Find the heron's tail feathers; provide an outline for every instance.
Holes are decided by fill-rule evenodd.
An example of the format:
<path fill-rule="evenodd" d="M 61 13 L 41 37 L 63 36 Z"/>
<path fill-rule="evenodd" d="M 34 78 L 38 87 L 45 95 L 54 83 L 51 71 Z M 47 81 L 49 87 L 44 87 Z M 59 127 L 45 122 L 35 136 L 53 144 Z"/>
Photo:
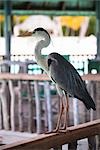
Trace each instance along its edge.
<path fill-rule="evenodd" d="M 89 94 L 87 90 L 86 89 L 85 94 L 83 91 L 83 93 L 80 97 L 78 96 L 75 97 L 77 98 L 83 102 L 88 110 L 92 108 L 94 110 L 96 110 L 96 107 L 94 102 L 92 98 Z"/>
<path fill-rule="evenodd" d="M 87 96 L 85 101 L 83 101 L 87 109 L 91 109 L 92 108 L 94 110 L 96 110 L 96 107 L 94 102 L 90 95 L 88 95 L 88 98 Z"/>

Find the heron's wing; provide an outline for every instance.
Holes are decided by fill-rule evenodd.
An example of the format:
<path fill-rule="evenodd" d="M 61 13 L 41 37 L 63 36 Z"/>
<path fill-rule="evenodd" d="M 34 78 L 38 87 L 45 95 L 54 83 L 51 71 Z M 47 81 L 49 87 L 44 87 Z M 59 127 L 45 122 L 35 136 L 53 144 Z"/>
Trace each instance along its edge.
<path fill-rule="evenodd" d="M 76 95 L 79 89 L 83 89 L 82 90 L 85 88 L 85 85 L 83 81 L 80 76 L 72 65 L 67 61 L 64 59 L 60 59 L 62 60 L 57 60 L 57 64 L 52 64 L 50 68 L 50 71 L 51 77 L 55 82 L 56 83 L 58 84 L 60 88 L 64 90 L 70 94 L 74 96 Z"/>

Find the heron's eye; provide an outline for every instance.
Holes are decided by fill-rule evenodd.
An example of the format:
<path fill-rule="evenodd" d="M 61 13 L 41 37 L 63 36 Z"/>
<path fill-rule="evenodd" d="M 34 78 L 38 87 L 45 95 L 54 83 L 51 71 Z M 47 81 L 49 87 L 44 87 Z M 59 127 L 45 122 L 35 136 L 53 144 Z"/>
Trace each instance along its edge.
<path fill-rule="evenodd" d="M 52 60 L 53 59 L 48 59 L 48 67 L 50 67 Z"/>

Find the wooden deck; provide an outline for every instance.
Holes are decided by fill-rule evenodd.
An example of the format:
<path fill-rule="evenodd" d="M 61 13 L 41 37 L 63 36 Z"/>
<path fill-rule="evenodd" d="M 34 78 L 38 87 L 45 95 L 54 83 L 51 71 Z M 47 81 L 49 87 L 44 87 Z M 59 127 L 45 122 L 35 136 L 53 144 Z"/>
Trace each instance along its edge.
<path fill-rule="evenodd" d="M 68 126 L 68 131 L 65 133 L 57 133 L 45 134 L 41 134 L 37 136 L 33 137 L 31 137 L 28 139 L 21 140 L 17 142 L 17 141 L 13 143 L 4 145 L 0 147 L 0 150 L 29 150 L 27 149 L 32 150 L 30 149 L 38 150 L 42 150 L 42 149 L 46 150 L 50 148 L 52 148 L 65 144 L 72 142 L 76 140 L 78 140 L 88 137 L 96 135 L 99 135 L 100 133 L 100 119 L 98 120 L 97 120 L 85 123 L 80 125 L 69 127 Z"/>

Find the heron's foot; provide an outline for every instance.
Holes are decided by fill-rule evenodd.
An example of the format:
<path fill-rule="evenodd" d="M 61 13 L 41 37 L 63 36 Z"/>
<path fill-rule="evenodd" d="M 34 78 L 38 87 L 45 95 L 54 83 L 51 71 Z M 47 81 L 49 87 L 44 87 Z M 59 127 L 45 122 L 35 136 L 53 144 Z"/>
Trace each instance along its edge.
<path fill-rule="evenodd" d="M 45 134 L 58 133 L 60 133 L 61 131 L 65 132 L 63 131 L 67 129 L 65 127 L 61 127 L 63 128 L 56 127 L 54 130 L 45 132 Z"/>
<path fill-rule="evenodd" d="M 62 127 L 62 128 L 51 130 L 53 131 L 48 131 L 44 133 L 46 134 L 59 133 L 65 133 L 71 131 L 69 129 Z"/>
<path fill-rule="evenodd" d="M 57 133 L 58 133 L 58 129 L 53 129 L 55 130 L 45 132 L 45 134 Z"/>
<path fill-rule="evenodd" d="M 67 124 L 64 124 L 62 128 L 61 126 L 58 130 L 58 133 L 65 133 L 69 131 Z"/>
<path fill-rule="evenodd" d="M 70 131 L 67 129 L 60 129 L 59 128 L 58 133 L 65 133 Z"/>

